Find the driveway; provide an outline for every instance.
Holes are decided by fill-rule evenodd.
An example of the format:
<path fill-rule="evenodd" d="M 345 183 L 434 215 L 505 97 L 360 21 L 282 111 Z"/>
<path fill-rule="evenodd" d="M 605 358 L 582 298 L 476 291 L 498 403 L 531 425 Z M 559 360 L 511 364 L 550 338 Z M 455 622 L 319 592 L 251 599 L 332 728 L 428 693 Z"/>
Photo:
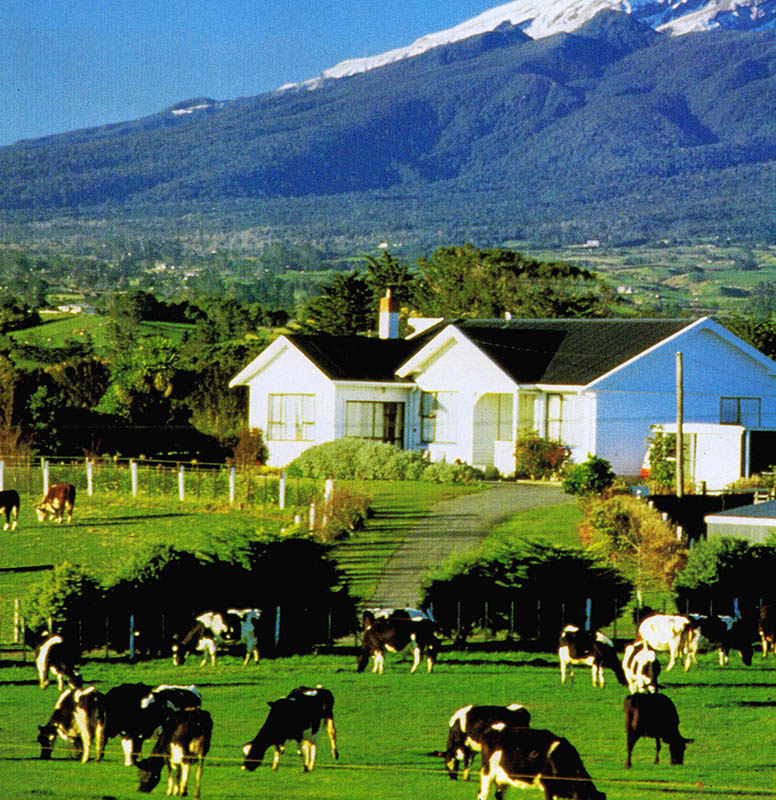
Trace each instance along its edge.
<path fill-rule="evenodd" d="M 468 550 L 478 545 L 497 524 L 525 509 L 575 503 L 577 499 L 566 494 L 558 486 L 519 484 L 498 484 L 484 491 L 443 501 L 437 504 L 422 522 L 415 526 L 389 561 L 377 583 L 370 605 L 390 607 L 417 607 L 420 601 L 420 579 L 427 569 L 440 563 L 456 550 Z"/>

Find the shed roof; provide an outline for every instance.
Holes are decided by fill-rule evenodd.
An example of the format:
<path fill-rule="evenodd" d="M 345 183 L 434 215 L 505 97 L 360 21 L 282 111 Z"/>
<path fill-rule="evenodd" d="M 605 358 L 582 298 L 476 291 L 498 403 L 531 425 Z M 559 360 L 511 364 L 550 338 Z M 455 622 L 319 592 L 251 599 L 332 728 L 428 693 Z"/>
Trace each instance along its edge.
<path fill-rule="evenodd" d="M 772 500 L 741 507 L 718 512 L 706 517 L 707 521 L 710 517 L 719 518 L 724 518 L 719 521 L 734 521 L 735 519 L 760 520 L 776 520 L 776 500 Z"/>

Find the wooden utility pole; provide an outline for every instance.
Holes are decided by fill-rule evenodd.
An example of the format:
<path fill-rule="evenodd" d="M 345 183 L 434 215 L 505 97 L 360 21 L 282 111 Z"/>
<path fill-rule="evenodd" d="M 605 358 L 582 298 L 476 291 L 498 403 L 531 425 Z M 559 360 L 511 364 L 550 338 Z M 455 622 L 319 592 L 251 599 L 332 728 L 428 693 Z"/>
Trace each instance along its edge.
<path fill-rule="evenodd" d="M 683 375 L 682 352 L 676 352 L 676 359 L 676 468 L 676 494 L 679 498 L 683 497 L 684 474 L 683 455 Z"/>

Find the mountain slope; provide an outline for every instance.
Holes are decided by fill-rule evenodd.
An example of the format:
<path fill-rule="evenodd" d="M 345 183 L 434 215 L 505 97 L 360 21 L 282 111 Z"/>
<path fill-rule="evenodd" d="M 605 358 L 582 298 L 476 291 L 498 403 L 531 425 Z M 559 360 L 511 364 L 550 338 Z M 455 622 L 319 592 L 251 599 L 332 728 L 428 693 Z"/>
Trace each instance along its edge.
<path fill-rule="evenodd" d="M 340 80 L 313 92 L 276 93 L 219 103 L 200 97 L 136 122 L 58 136 L 0 149 L 0 211 L 8 221 L 42 213 L 190 215 L 206 204 L 249 224 L 325 235 L 386 235 L 478 238 L 479 243 L 533 229 L 548 237 L 710 235 L 772 237 L 776 101 L 773 89 L 776 49 L 772 33 L 715 32 L 677 37 L 660 34 L 628 15 L 606 11 L 574 32 L 532 41 L 514 27 L 424 52 L 416 57 Z"/>

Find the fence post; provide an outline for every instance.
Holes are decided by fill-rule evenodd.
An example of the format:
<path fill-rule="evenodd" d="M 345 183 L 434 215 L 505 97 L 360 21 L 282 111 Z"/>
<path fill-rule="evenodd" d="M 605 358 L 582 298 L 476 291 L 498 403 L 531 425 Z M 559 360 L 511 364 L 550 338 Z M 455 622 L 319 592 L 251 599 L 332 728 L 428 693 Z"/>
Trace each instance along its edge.
<path fill-rule="evenodd" d="M 585 630 L 591 630 L 592 608 L 592 599 L 588 597 L 585 602 Z"/>
<path fill-rule="evenodd" d="M 185 495 L 185 479 L 184 464 L 179 465 L 178 478 L 178 488 L 179 500 L 183 502 Z"/>
<path fill-rule="evenodd" d="M 93 496 L 93 468 L 94 464 L 92 458 L 87 461 L 87 492 L 88 496 Z"/>
<path fill-rule="evenodd" d="M 235 468 L 233 465 L 230 469 L 229 482 L 229 501 L 230 505 L 233 505 L 235 500 Z"/>
<path fill-rule="evenodd" d="M 47 494 L 49 486 L 49 464 L 48 460 L 43 460 L 43 492 L 44 496 Z"/>
<path fill-rule="evenodd" d="M 279 509 L 284 511 L 286 500 L 286 472 L 281 472 L 279 484 Z"/>
<path fill-rule="evenodd" d="M 0 460 L 0 491 L 4 490 L 5 464 L 4 460 Z"/>
<path fill-rule="evenodd" d="M 135 643 L 134 620 L 134 614 L 131 614 L 129 618 L 129 656 L 130 660 L 134 660 L 135 650 Z"/>
<path fill-rule="evenodd" d="M 21 619 L 20 606 L 20 602 L 19 598 L 14 598 L 14 610 L 13 633 L 13 642 L 17 644 L 20 640 L 20 623 Z"/>
<path fill-rule="evenodd" d="M 131 492 L 133 497 L 137 497 L 138 487 L 138 467 L 137 463 L 133 458 L 130 461 L 131 485 Z"/>
<path fill-rule="evenodd" d="M 315 520 L 316 514 L 315 503 L 311 503 L 309 510 L 309 530 L 314 530 L 315 526 Z"/>
<path fill-rule="evenodd" d="M 279 641 L 280 633 L 280 628 L 281 610 L 280 606 L 276 606 L 275 624 L 274 635 L 275 648 L 277 649 Z"/>

